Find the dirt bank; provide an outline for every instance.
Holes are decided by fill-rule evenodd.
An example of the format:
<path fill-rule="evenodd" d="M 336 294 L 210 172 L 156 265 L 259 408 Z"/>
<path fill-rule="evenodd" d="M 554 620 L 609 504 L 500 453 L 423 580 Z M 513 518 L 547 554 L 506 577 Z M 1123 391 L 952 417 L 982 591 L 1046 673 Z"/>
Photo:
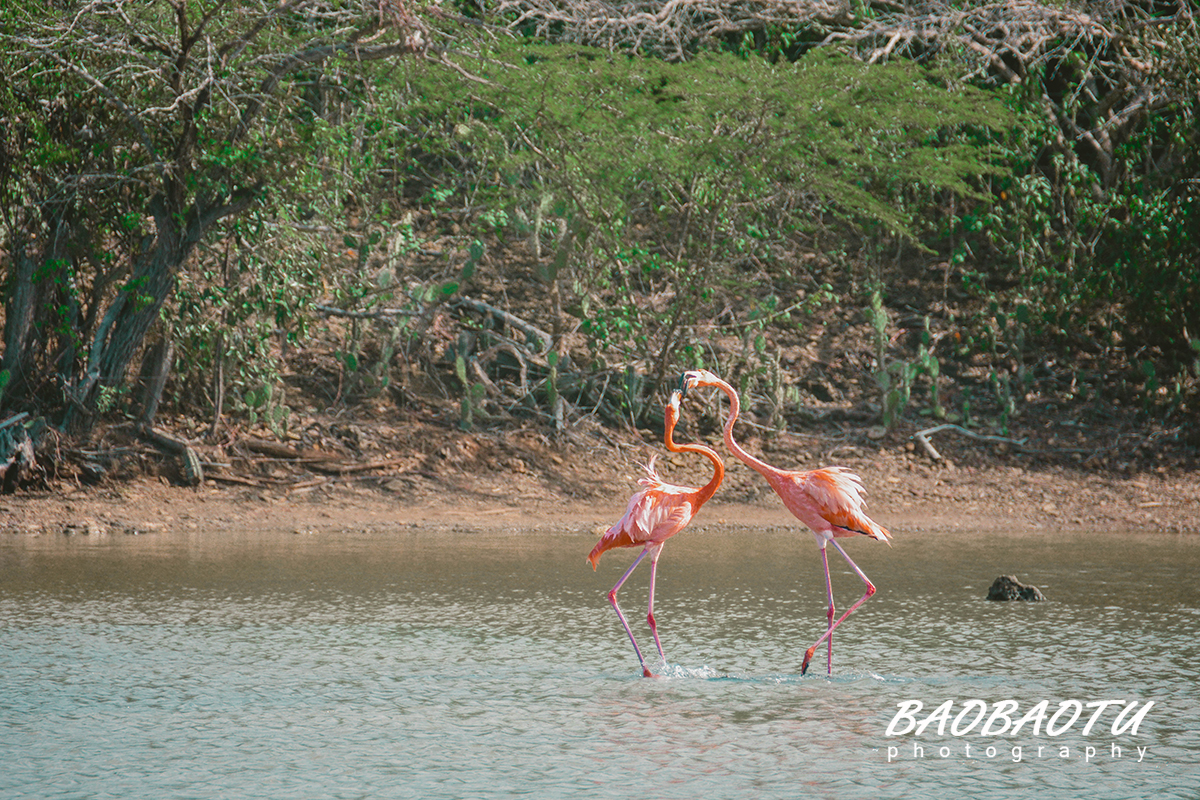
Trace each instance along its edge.
<path fill-rule="evenodd" d="M 153 476 L 107 479 L 94 486 L 59 484 L 51 490 L 0 497 L 0 529 L 12 533 L 123 533 L 177 529 L 221 532 L 239 529 L 279 529 L 303 532 L 343 529 L 460 528 L 479 529 L 601 530 L 619 518 L 639 474 L 638 464 L 660 448 L 649 433 L 618 440 L 609 432 L 559 445 L 530 429 L 478 435 L 431 425 L 405 429 L 405 437 L 422 441 L 407 459 L 396 442 L 377 435 L 378 450 L 360 454 L 357 464 L 384 463 L 383 467 L 339 474 L 315 473 L 300 465 L 247 456 L 239 469 L 212 469 L 201 487 L 187 488 Z M 936 440 L 941 460 L 935 461 L 908 437 L 864 431 L 854 435 L 784 435 L 768 439 L 746 438 L 745 447 L 779 466 L 802 468 L 841 463 L 860 473 L 867 487 L 870 514 L 897 533 L 972 529 L 1000 532 L 1074 530 L 1200 532 L 1200 473 L 1176 465 L 1099 471 L 1060 457 L 1014 452 L 958 437 Z M 796 525 L 760 477 L 730 457 L 726 483 L 694 524 L 710 526 Z M 697 460 L 675 454 L 658 462 L 665 479 L 697 486 L 708 478 Z"/>

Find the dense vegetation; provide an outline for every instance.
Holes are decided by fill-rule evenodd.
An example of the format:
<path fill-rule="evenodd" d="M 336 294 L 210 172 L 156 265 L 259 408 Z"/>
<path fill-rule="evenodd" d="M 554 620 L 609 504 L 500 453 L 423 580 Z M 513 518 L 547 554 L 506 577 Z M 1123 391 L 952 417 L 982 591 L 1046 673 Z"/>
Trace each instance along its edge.
<path fill-rule="evenodd" d="M 779 7 L 721 0 L 676 6 L 513 0 L 435 5 L 337 0 L 154 2 L 24 0 L 1 10 L 0 183 L 5 305 L 0 415 L 10 450 L 22 427 L 87 439 L 100 424 L 132 420 L 148 432 L 160 406 L 210 420 L 212 436 L 231 418 L 285 430 L 292 412 L 280 378 L 290 357 L 321 344 L 337 362 L 329 404 L 386 394 L 403 406 L 440 392 L 457 404 L 462 428 L 533 417 L 562 430 L 581 414 L 641 426 L 653 415 L 655 394 L 683 368 L 704 365 L 733 377 L 778 424 L 828 396 L 785 351 L 810 324 L 836 316 L 863 329 L 877 423 L 895 428 L 924 415 L 1003 433 L 1038 398 L 1175 422 L 1195 415 L 1200 393 L 1200 29 L 1194 1 L 1049 5 L 1026 3 L 807 4 L 784 14 Z"/>

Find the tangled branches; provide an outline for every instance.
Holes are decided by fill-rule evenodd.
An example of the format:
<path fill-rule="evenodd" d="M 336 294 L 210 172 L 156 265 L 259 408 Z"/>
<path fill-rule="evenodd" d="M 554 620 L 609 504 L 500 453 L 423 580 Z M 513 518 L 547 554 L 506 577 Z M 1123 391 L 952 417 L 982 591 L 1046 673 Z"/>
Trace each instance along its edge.
<path fill-rule="evenodd" d="M 1058 149 L 1065 150 L 1070 142 L 1078 143 L 1080 154 L 1097 168 L 1103 186 L 1111 186 L 1117 177 L 1115 150 L 1136 126 L 1149 115 L 1178 101 L 1187 90 L 1186 85 L 1164 79 L 1198 42 L 1196 8 L 1186 0 L 1177 3 L 1173 14 L 1152 15 L 1146 5 L 1120 0 L 1087 6 L 1057 6 L 1031 0 L 1012 0 L 969 6 L 937 0 L 929 0 L 863 21 L 854 28 L 831 33 L 826 41 L 851 45 L 862 59 L 873 63 L 896 57 L 927 58 L 947 51 L 968 54 L 964 79 L 1040 85 L 1040 101 L 1062 130 Z M 1191 48 L 1167 40 L 1180 37 L 1191 42 Z"/>
<path fill-rule="evenodd" d="M 837 27 L 848 25 L 853 20 L 848 0 L 767 0 L 759 2 L 736 0 L 669 0 L 665 3 L 636 0 L 632 2 L 607 2 L 603 0 L 502 0 L 498 11 L 514 20 L 510 26 L 515 29 L 532 28 L 539 38 L 556 39 L 614 50 L 630 49 L 636 52 L 652 52 L 668 60 L 682 60 L 706 41 L 773 27 L 807 25 Z"/>
<path fill-rule="evenodd" d="M 902 3 L 880 0 L 852 8 L 848 0 L 673 0 L 663 3 L 592 0 L 502 0 L 499 9 L 514 29 L 531 30 L 539 36 L 617 50 L 647 53 L 678 61 L 715 40 L 740 41 L 745 35 L 786 31 L 810 45 L 846 47 L 869 64 L 896 58 L 927 60 L 945 57 L 960 63 L 961 79 L 987 83 L 1045 83 L 1041 101 L 1062 132 L 1058 148 L 1066 149 L 1076 142 L 1108 187 L 1116 177 L 1114 150 L 1146 116 L 1192 94 L 1200 68 L 1194 55 L 1200 48 L 1197 6 L 1193 0 L 1158 5 L 1127 0 L 1063 4 L 1024 0 L 972 3 L 929 0 Z M 1071 87 L 1056 92 L 1054 80 Z"/>

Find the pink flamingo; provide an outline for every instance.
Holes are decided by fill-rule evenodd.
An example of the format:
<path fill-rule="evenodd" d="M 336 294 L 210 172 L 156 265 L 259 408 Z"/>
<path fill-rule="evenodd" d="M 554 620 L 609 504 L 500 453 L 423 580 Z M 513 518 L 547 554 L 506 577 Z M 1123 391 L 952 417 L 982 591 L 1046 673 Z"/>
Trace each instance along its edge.
<path fill-rule="evenodd" d="M 696 387 L 716 387 L 729 397 L 731 408 L 723 430 L 724 442 L 735 456 L 761 474 L 792 513 L 814 532 L 822 556 L 828 601 L 828 629 L 805 653 L 801 673 L 805 673 L 817 647 L 824 641 L 828 641 L 827 672 L 832 673 L 832 636 L 834 629 L 876 592 L 876 588 L 836 541 L 836 537 L 863 535 L 887 542 L 891 534 L 866 515 L 861 478 L 844 467 L 831 467 L 808 471 L 792 471 L 776 468 L 750 455 L 735 442 L 732 431 L 740 411 L 739 395 L 730 384 L 705 369 L 685 372 L 681 379 L 681 392 Z M 835 621 L 835 609 L 826 546 L 833 544 L 866 586 L 865 594 Z"/>
<path fill-rule="evenodd" d="M 673 432 L 678 420 L 682 391 L 674 391 L 665 410 L 665 445 L 671 452 L 689 452 L 702 454 L 712 462 L 714 472 L 710 481 L 700 489 L 671 485 L 662 481 L 654 469 L 656 453 L 645 467 L 647 475 L 638 481 L 644 488 L 633 495 L 623 517 L 604 534 L 587 557 L 595 571 L 600 555 L 616 547 L 643 547 L 642 551 L 609 592 L 608 597 L 633 645 L 645 677 L 653 677 L 626 619 L 617 602 L 617 592 L 641 561 L 649 554 L 651 569 L 647 620 L 661 659 L 666 662 L 653 613 L 656 569 L 664 542 L 685 527 L 703 504 L 713 496 L 723 479 L 724 465 L 718 454 L 711 448 L 698 444 L 675 445 Z"/>

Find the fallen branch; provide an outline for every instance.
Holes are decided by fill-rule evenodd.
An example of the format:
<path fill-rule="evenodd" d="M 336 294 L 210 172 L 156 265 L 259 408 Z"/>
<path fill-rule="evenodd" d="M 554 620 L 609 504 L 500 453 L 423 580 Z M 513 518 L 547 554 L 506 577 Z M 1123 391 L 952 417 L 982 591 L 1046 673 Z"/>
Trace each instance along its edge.
<path fill-rule="evenodd" d="M 917 432 L 911 437 L 917 441 L 931 458 L 936 461 L 942 460 L 942 455 L 929 443 L 928 437 L 944 430 L 950 430 L 972 439 L 980 441 L 1008 444 L 1022 450 L 1027 439 L 1016 440 L 1006 437 L 991 435 L 977 434 L 958 425 L 949 423 L 940 425 Z"/>
<path fill-rule="evenodd" d="M 147 424 L 138 424 L 135 429 L 139 436 L 153 444 L 160 449 L 180 456 L 182 463 L 186 485 L 197 486 L 203 482 L 204 472 L 199 458 L 193 448 L 184 441 L 170 437 L 156 431 Z"/>
<path fill-rule="evenodd" d="M 356 464 L 315 464 L 309 465 L 315 470 L 326 474 L 343 475 L 402 465 L 411 462 L 409 458 L 397 458 Z"/>
<path fill-rule="evenodd" d="M 479 354 L 475 359 L 476 366 L 483 361 L 495 358 L 496 353 L 503 351 L 509 353 L 518 362 L 520 382 L 520 392 L 522 396 L 527 395 L 529 391 L 528 384 L 528 366 L 520 350 L 512 343 L 508 341 L 501 341 Z"/>
<path fill-rule="evenodd" d="M 540 350 L 537 355 L 546 355 L 553 345 L 553 338 L 551 334 L 512 314 L 482 301 L 474 300 L 465 296 L 459 296 L 450 306 L 455 308 L 465 307 L 482 314 L 492 316 L 508 325 L 525 333 L 528 339 L 540 341 Z"/>
<path fill-rule="evenodd" d="M 293 483 L 286 488 L 289 493 L 299 491 L 308 490 L 331 483 L 331 479 L 327 477 L 322 477 L 318 478 Z"/>
<path fill-rule="evenodd" d="M 0 430 L 23 421 L 29 416 L 29 412 L 20 412 L 0 422 Z"/>
<path fill-rule="evenodd" d="M 294 483 L 285 490 L 290 494 L 303 494 L 319 489 L 353 481 L 373 480 L 373 476 L 354 476 L 348 475 L 332 476 Z M 433 479 L 438 479 L 436 475 L 423 471 L 414 471 L 415 474 L 420 474 Z"/>
<path fill-rule="evenodd" d="M 296 483 L 288 487 L 286 491 L 290 494 L 298 494 L 310 492 L 314 490 L 333 483 L 333 478 L 322 477 L 318 479 L 301 482 Z"/>
<path fill-rule="evenodd" d="M 334 316 L 358 319 L 378 319 L 386 317 L 409 316 L 418 316 L 423 312 L 412 309 L 403 309 L 385 308 L 368 311 L 354 311 L 321 304 L 316 304 L 313 308 L 327 316 Z"/>
<path fill-rule="evenodd" d="M 394 458 L 358 463 L 348 462 L 332 455 L 314 450 L 298 450 L 287 445 L 260 439 L 247 439 L 241 443 L 248 450 L 272 458 L 304 466 L 311 470 L 328 475 L 344 475 L 390 467 L 405 465 L 411 463 L 411 458 Z M 294 484 L 289 490 L 302 489 L 305 484 Z M 324 483 L 326 479 L 317 479 L 316 483 Z"/>
<path fill-rule="evenodd" d="M 265 488 L 269 485 L 260 481 L 235 475 L 210 474 L 206 477 L 212 481 L 223 483 L 251 486 L 257 488 Z"/>
<path fill-rule="evenodd" d="M 330 463 L 341 460 L 334 456 L 320 451 L 310 450 L 302 451 L 281 443 L 258 439 L 250 438 L 241 442 L 244 447 L 252 452 L 282 460 L 310 464 Z"/>

